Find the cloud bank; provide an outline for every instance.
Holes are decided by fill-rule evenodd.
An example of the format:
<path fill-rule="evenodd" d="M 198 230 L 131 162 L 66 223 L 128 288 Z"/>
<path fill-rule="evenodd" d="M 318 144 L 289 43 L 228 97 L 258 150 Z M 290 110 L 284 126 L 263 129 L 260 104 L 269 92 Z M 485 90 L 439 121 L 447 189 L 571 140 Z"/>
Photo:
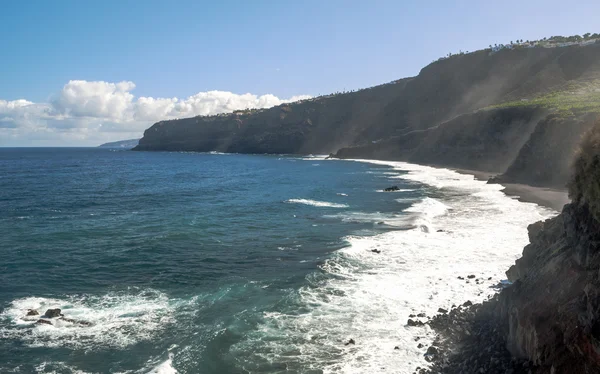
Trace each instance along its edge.
<path fill-rule="evenodd" d="M 36 103 L 26 100 L 0 101 L 0 146 L 46 146 L 75 145 L 88 146 L 110 141 L 141 137 L 143 131 L 155 122 L 162 120 L 225 113 L 248 108 L 267 108 L 281 104 L 309 98 L 307 95 L 295 96 L 288 99 L 282 99 L 270 94 L 259 96 L 252 94 L 239 94 L 223 91 L 214 91 L 200 92 L 185 99 L 171 98 L 136 97 L 131 93 L 135 88 L 135 83 L 128 81 L 114 83 L 98 81 L 71 80 L 46 103 Z"/>

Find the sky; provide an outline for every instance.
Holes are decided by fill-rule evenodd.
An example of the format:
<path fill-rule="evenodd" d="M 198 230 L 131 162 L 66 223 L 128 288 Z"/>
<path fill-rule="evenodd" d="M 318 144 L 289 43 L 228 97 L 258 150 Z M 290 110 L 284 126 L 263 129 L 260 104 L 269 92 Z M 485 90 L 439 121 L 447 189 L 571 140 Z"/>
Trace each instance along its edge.
<path fill-rule="evenodd" d="M 367 87 L 418 74 L 421 68 L 449 52 L 471 51 L 518 39 L 533 40 L 556 35 L 570 35 L 599 32 L 600 1 L 581 0 L 571 5 L 554 0 L 456 1 L 347 0 L 161 1 L 106 0 L 93 2 L 64 0 L 52 1 L 5 0 L 0 10 L 0 146 L 94 146 L 104 142 L 140 137 L 145 129 L 159 120 L 213 114 L 251 107 L 262 108 L 321 94 Z"/>

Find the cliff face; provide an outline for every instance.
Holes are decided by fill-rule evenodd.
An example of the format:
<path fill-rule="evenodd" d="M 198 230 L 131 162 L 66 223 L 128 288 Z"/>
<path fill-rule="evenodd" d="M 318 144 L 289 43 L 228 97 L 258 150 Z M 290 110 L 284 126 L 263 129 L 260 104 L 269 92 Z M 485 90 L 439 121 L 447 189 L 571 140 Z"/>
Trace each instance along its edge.
<path fill-rule="evenodd" d="M 536 48 L 506 49 L 495 53 L 485 50 L 437 61 L 422 69 L 418 76 L 355 92 L 322 97 L 263 110 L 240 112 L 224 115 L 158 122 L 146 131 L 135 150 L 162 150 L 213 151 L 247 153 L 337 153 L 337 157 L 383 158 L 503 173 L 502 181 L 521 182 L 547 186 L 564 186 L 574 146 L 583 132 L 588 128 L 593 113 L 600 113 L 600 44 L 557 48 Z"/>
<path fill-rule="evenodd" d="M 530 244 L 523 250 L 523 255 L 507 273 L 508 279 L 515 283 L 499 295 L 498 314 L 505 327 L 508 347 L 512 354 L 532 361 L 537 367 L 536 372 L 547 373 L 600 373 L 600 220 L 600 194 L 600 121 L 591 133 L 586 136 L 575 164 L 575 172 L 570 187 L 573 202 L 565 206 L 561 214 L 552 219 L 529 226 Z"/>
<path fill-rule="evenodd" d="M 399 160 L 416 163 L 497 172 L 501 172 L 509 166 L 540 120 L 546 112 L 537 108 L 526 107 L 522 108 L 513 108 L 486 110 L 460 116 L 430 129 L 412 131 L 405 135 L 366 145 L 341 149 L 334 156 L 341 158 L 361 158 Z"/>

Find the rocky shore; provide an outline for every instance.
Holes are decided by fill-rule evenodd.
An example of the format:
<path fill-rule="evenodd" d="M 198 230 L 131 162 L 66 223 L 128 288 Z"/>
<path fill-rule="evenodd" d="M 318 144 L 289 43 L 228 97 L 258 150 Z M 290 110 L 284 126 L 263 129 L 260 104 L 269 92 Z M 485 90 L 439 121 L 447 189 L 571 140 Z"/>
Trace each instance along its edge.
<path fill-rule="evenodd" d="M 584 139 L 574 165 L 573 176 L 569 185 L 569 192 L 572 202 L 564 206 L 560 215 L 545 221 L 532 224 L 528 227 L 530 244 L 525 247 L 522 256 L 506 273 L 509 282 L 502 291 L 484 303 L 473 305 L 467 303 L 448 312 L 444 311 L 426 322 L 438 334 L 433 345 L 427 349 L 426 358 L 431 364 L 428 368 L 415 368 L 415 374 L 432 373 L 456 374 L 478 373 L 585 374 L 600 373 L 600 120 Z"/>

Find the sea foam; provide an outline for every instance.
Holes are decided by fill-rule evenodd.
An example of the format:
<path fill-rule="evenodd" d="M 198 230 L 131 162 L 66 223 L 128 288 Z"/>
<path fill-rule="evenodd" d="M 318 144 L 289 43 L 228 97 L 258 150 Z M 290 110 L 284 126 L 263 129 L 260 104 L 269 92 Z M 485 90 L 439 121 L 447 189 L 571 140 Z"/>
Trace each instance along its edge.
<path fill-rule="evenodd" d="M 504 272 L 519 256 L 528 239 L 526 227 L 530 223 L 553 216 L 556 212 L 528 203 L 521 203 L 504 195 L 501 186 L 475 180 L 473 176 L 459 174 L 453 171 L 403 163 L 363 160 L 370 163 L 389 166 L 398 174 L 394 177 L 428 186 L 436 195 L 416 201 L 404 211 L 415 223 L 415 229 L 389 232 L 373 236 L 349 236 L 344 239 L 350 244 L 335 253 L 321 265 L 321 270 L 308 279 L 310 285 L 300 289 L 294 297 L 298 305 L 293 312 L 267 313 L 257 333 L 235 347 L 240 351 L 253 351 L 255 356 L 248 360 L 266 362 L 269 368 L 283 365 L 290 370 L 322 370 L 326 373 L 412 373 L 417 366 L 425 367 L 424 354 L 434 335 L 428 326 L 410 327 L 405 325 L 410 314 L 425 313 L 432 317 L 440 307 L 447 309 L 466 301 L 479 302 L 496 292 L 493 286 L 505 278 Z M 470 273 L 483 280 L 479 284 L 457 279 Z M 353 219 L 374 218 L 356 211 Z M 356 343 L 345 345 L 352 338 Z M 418 348 L 419 343 L 424 344 L 425 349 Z"/>
<path fill-rule="evenodd" d="M 318 207 L 344 208 L 346 208 L 349 206 L 346 204 L 342 204 L 329 202 L 319 201 L 307 199 L 290 199 L 285 201 L 287 202 L 285 203 L 291 203 L 308 205 Z"/>
<path fill-rule="evenodd" d="M 165 328 L 174 321 L 175 302 L 162 293 L 154 290 L 142 290 L 136 293 L 110 293 L 102 296 L 80 295 L 67 296 L 62 298 L 28 297 L 15 300 L 0 314 L 0 318 L 8 320 L 8 324 L 0 330 L 0 337 L 20 340 L 29 347 L 68 347 L 76 349 L 93 349 L 105 347 L 123 348 L 153 337 L 155 333 Z M 36 309 L 41 315 L 49 308 L 60 308 L 67 318 L 92 324 L 88 326 L 56 319 L 52 321 L 53 325 L 35 324 L 40 316 L 28 317 L 24 316 L 28 309 Z"/>

